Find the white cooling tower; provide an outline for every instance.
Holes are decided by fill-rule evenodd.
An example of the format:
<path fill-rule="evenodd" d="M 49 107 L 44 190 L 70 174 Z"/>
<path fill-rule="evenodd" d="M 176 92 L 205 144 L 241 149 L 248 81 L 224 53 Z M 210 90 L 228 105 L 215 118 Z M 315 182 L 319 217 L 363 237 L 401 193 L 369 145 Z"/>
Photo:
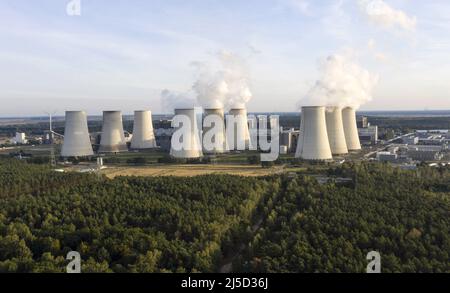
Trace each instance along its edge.
<path fill-rule="evenodd" d="M 301 124 L 301 129 L 298 143 L 295 157 L 307 160 L 328 160 L 332 159 L 332 155 L 327 132 L 326 122 L 325 107 L 321 106 L 316 106 L 312 107 L 302 107 Z"/>
<path fill-rule="evenodd" d="M 333 155 L 340 155 L 347 154 L 348 152 L 344 130 L 343 124 L 342 113 L 342 108 L 338 107 L 331 107 L 326 110 L 326 120 L 327 130 L 331 151 Z"/>
<path fill-rule="evenodd" d="M 64 142 L 62 147 L 61 156 L 64 157 L 79 157 L 90 156 L 94 155 L 90 139 L 88 128 L 87 119 L 87 114 L 83 111 L 66 111 L 65 122 Z"/>
<path fill-rule="evenodd" d="M 348 150 L 351 151 L 356 151 L 361 150 L 361 146 L 358 133 L 356 118 L 356 113 L 354 109 L 350 107 L 346 107 L 348 108 L 344 108 L 342 112 L 344 129 L 347 146 Z"/>
<path fill-rule="evenodd" d="M 210 108 L 204 110 L 203 131 L 203 140 L 207 134 L 211 129 L 216 128 L 217 133 L 211 139 L 213 144 L 212 149 L 205 149 L 205 144 L 203 141 L 203 152 L 209 154 L 218 154 L 226 152 L 227 148 L 226 141 L 226 134 L 224 117 L 224 110 L 221 108 Z M 218 126 L 213 123 L 212 126 L 205 126 L 205 122 L 208 117 L 213 117 L 217 118 L 213 121 L 220 121 Z"/>
<path fill-rule="evenodd" d="M 103 111 L 103 122 L 101 138 L 99 153 L 108 153 L 123 152 L 128 151 L 125 138 L 123 127 L 122 116 L 120 111 Z"/>
<path fill-rule="evenodd" d="M 184 115 L 190 121 L 191 127 L 185 127 L 182 122 L 180 126 L 175 128 L 175 131 L 172 137 L 170 155 L 175 158 L 189 159 L 190 158 L 199 158 L 203 156 L 202 149 L 202 145 L 200 139 L 200 133 L 198 125 L 198 110 L 191 108 L 189 109 L 175 109 L 175 116 L 181 115 L 180 116 Z M 174 143 L 179 144 L 175 147 Z M 174 141 L 177 139 L 179 141 Z M 182 145 L 183 147 L 179 147 Z"/>
<path fill-rule="evenodd" d="M 131 141 L 131 149 L 151 149 L 157 147 L 153 128 L 152 115 L 151 111 L 135 111 L 134 115 L 134 119 L 133 134 Z"/>
<path fill-rule="evenodd" d="M 239 150 L 237 146 L 244 145 L 246 150 L 250 148 L 251 141 L 248 123 L 247 110 L 244 108 L 234 108 L 229 111 L 230 116 L 234 117 L 235 121 L 234 125 L 226 125 L 231 128 L 228 130 L 233 130 L 233 132 L 226 132 L 233 135 L 229 137 L 227 142 L 230 150 Z"/>

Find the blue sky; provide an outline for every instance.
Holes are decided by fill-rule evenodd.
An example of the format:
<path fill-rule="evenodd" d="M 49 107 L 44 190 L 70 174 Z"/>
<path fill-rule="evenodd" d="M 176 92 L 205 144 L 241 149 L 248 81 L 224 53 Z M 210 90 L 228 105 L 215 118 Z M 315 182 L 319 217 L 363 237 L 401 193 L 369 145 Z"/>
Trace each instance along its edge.
<path fill-rule="evenodd" d="M 81 16 L 68 16 L 66 10 L 67 0 L 0 0 L 0 116 L 39 115 L 46 110 L 57 110 L 60 114 L 69 109 L 83 109 L 94 115 L 105 109 L 119 109 L 129 114 L 135 109 L 151 109 L 155 112 L 163 112 L 160 94 L 163 89 L 184 92 L 189 91 L 195 81 L 194 70 L 190 64 L 194 61 L 208 61 L 220 50 L 229 50 L 244 58 L 251 77 L 250 82 L 253 98 L 248 105 L 249 111 L 295 111 L 299 101 L 318 78 L 318 61 L 334 53 L 351 52 L 362 66 L 381 78 L 374 91 L 372 101 L 362 106 L 364 110 L 397 110 L 450 109 L 450 2 L 446 0 L 423 1 L 419 0 L 240 0 L 131 0 L 81 0 Z M 380 1 L 391 9 L 389 14 L 375 19 L 367 8 L 379 7 Z"/>

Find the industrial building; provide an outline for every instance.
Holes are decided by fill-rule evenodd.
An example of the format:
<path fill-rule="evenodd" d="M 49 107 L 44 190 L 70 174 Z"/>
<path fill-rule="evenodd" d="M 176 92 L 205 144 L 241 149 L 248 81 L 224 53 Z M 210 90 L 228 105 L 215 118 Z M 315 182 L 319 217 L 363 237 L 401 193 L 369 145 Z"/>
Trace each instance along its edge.
<path fill-rule="evenodd" d="M 155 136 L 153 128 L 152 115 L 151 111 L 135 111 L 134 117 L 133 134 L 131 140 L 131 149 L 137 150 L 146 149 L 152 149 L 157 147 Z"/>
<path fill-rule="evenodd" d="M 332 154 L 328 137 L 326 122 L 325 106 L 313 106 L 311 107 L 303 107 L 302 109 L 300 133 L 295 157 L 306 160 L 332 160 Z M 356 126 L 356 120 L 355 122 L 355 128 Z"/>
<path fill-rule="evenodd" d="M 358 128 L 358 134 L 361 144 L 366 145 L 376 145 L 378 142 L 378 126 L 373 126 L 369 124 L 366 128 Z"/>
<path fill-rule="evenodd" d="M 370 124 L 368 121 L 368 117 L 364 116 L 361 116 L 357 118 L 357 127 L 360 128 L 368 128 Z"/>
<path fill-rule="evenodd" d="M 183 131 L 176 137 L 173 135 L 171 139 L 171 146 L 170 155 L 175 158 L 186 159 L 199 158 L 203 156 L 202 149 L 201 139 L 198 115 L 201 115 L 201 112 L 194 108 L 190 108 L 188 109 L 175 109 L 175 115 L 183 115 L 189 119 L 191 127 L 183 127 L 182 122 L 180 125 L 175 127 L 175 132 Z M 175 147 L 174 140 L 175 139 L 179 140 L 175 143 L 180 144 L 180 147 Z M 201 124 L 201 118 L 200 121 Z"/>
<path fill-rule="evenodd" d="M 398 157 L 399 156 L 395 153 L 391 153 L 393 152 L 385 151 L 387 152 L 378 152 L 377 155 L 377 160 L 381 162 L 389 162 L 393 163 L 397 161 Z"/>
<path fill-rule="evenodd" d="M 229 115 L 233 117 L 235 121 L 234 125 L 226 125 L 226 127 L 232 129 L 232 132 L 227 132 L 227 143 L 230 150 L 246 150 L 250 149 L 251 140 L 248 123 L 247 110 L 243 107 L 237 107 L 229 110 Z M 239 149 L 239 146 L 243 146 L 245 149 Z M 231 133 L 232 137 L 228 137 L 228 133 Z"/>
<path fill-rule="evenodd" d="M 128 151 L 125 137 L 123 127 L 122 115 L 120 111 L 103 111 L 103 122 L 99 153 L 111 153 L 124 152 Z"/>
<path fill-rule="evenodd" d="M 331 107 L 326 110 L 326 123 L 329 142 L 332 154 L 335 155 L 341 155 L 348 154 L 348 150 L 345 136 L 344 129 L 342 114 L 342 109 L 339 107 Z"/>
<path fill-rule="evenodd" d="M 14 138 L 13 139 L 13 143 L 18 144 L 27 144 L 28 142 L 27 138 L 26 140 L 26 135 L 25 133 L 17 132 L 16 133 L 16 134 Z"/>
<path fill-rule="evenodd" d="M 418 161 L 437 161 L 442 160 L 443 156 L 443 155 L 440 151 L 432 150 L 428 150 L 416 148 L 410 148 L 407 153 L 408 157 L 409 157 L 413 160 Z"/>
<path fill-rule="evenodd" d="M 205 144 L 203 144 L 204 149 L 202 150 L 206 154 L 220 154 L 226 152 L 228 148 L 227 145 L 226 138 L 225 117 L 223 108 L 208 108 L 204 110 L 203 128 L 203 132 L 202 139 L 205 139 L 205 135 L 208 136 L 213 135 L 207 133 L 214 128 L 217 132 L 211 137 L 206 137 L 207 140 L 212 142 L 213 144 L 210 149 L 205 149 Z M 217 125 L 208 119 L 212 118 L 220 124 Z M 205 121 L 209 125 L 207 126 L 205 125 Z"/>
<path fill-rule="evenodd" d="M 92 147 L 88 129 L 87 118 L 87 114 L 83 111 L 67 111 L 65 115 L 65 121 L 64 142 L 62 147 L 61 156 L 64 157 L 78 157 L 93 156 L 94 154 Z"/>
<path fill-rule="evenodd" d="M 402 140 L 403 143 L 409 145 L 417 145 L 419 142 L 419 137 L 418 137 L 414 135 L 411 136 L 403 137 Z"/>
<path fill-rule="evenodd" d="M 282 147 L 286 147 L 286 153 L 294 153 L 296 149 L 298 137 L 300 132 L 299 131 L 292 128 L 287 130 L 282 129 L 281 127 L 280 136 L 280 150 L 285 148 Z"/>
<path fill-rule="evenodd" d="M 356 113 L 354 109 L 350 107 L 347 107 L 343 109 L 342 114 L 345 135 L 347 147 L 349 151 L 357 151 L 361 150 L 361 146 L 358 133 L 356 118 Z"/>

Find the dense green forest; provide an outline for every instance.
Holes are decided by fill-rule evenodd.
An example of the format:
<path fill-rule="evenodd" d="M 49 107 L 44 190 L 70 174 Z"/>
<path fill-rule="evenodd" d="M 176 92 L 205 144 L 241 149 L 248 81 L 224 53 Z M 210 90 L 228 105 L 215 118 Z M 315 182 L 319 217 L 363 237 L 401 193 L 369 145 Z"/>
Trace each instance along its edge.
<path fill-rule="evenodd" d="M 345 165 L 328 169 L 329 183 L 320 185 L 311 175 L 295 174 L 258 178 L 217 175 L 183 178 L 165 177 L 158 178 L 122 177 L 111 180 L 88 174 L 67 174 L 54 172 L 47 167 L 6 159 L 0 161 L 0 272 L 65 272 L 67 251 L 76 250 L 82 254 L 82 272 L 218 272 L 228 262 L 232 262 L 234 271 L 271 272 L 364 272 L 367 263 L 365 256 L 371 250 L 378 250 L 382 256 L 382 269 L 386 272 L 450 272 L 449 254 L 450 250 L 450 170 L 424 167 L 416 171 L 401 171 L 382 164 Z M 340 185 L 334 177 L 353 178 L 353 184 Z"/>

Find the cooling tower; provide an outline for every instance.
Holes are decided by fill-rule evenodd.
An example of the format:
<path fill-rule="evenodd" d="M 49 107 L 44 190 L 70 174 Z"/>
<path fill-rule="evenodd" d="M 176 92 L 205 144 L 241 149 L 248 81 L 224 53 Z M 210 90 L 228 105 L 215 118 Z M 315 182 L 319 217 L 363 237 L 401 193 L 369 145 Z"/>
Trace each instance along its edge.
<path fill-rule="evenodd" d="M 183 133 L 180 133 L 179 141 L 174 141 L 174 135 L 172 138 L 171 146 L 170 155 L 176 158 L 183 158 L 187 159 L 192 158 L 199 158 L 203 156 L 202 151 L 202 145 L 200 139 L 200 133 L 199 129 L 198 124 L 197 110 L 193 108 L 189 109 L 175 109 L 175 115 L 183 115 L 188 118 L 191 124 L 191 128 L 184 128 L 183 124 L 181 123 L 180 127 L 176 127 L 174 134 L 175 135 L 183 129 Z M 182 148 L 174 146 L 174 143 L 179 143 L 187 147 Z"/>
<path fill-rule="evenodd" d="M 325 107 L 319 106 L 314 107 L 302 107 L 301 124 L 301 130 L 298 143 L 295 157 L 307 160 L 328 160 L 332 159 L 332 155 L 330 145 L 328 138 L 326 122 Z"/>
<path fill-rule="evenodd" d="M 333 155 L 340 155 L 347 154 L 348 152 L 344 130 L 342 115 L 342 108 L 338 107 L 331 107 L 326 110 L 326 120 L 327 130 L 331 151 Z"/>
<path fill-rule="evenodd" d="M 214 145 L 212 150 L 205 149 L 205 143 L 203 143 L 204 150 L 203 148 L 204 153 L 211 154 L 218 154 L 226 152 L 227 147 L 226 144 L 226 134 L 224 116 L 224 110 L 221 108 L 212 108 L 204 110 L 204 118 L 216 115 L 216 118 L 220 118 L 220 124 L 218 125 L 212 124 L 211 128 L 203 125 L 203 139 L 205 136 L 205 134 L 213 128 L 217 128 L 219 129 L 215 135 L 212 139 L 212 142 Z"/>
<path fill-rule="evenodd" d="M 101 153 L 108 153 L 123 152 L 128 151 L 125 138 L 123 127 L 122 116 L 120 111 L 103 111 L 103 122 L 101 139 L 99 151 Z"/>
<path fill-rule="evenodd" d="M 348 108 L 344 108 L 342 112 L 344 129 L 347 146 L 348 150 L 351 151 L 356 151 L 361 150 L 361 146 L 358 133 L 356 118 L 356 113 L 354 109 L 350 107 L 346 107 Z"/>
<path fill-rule="evenodd" d="M 79 157 L 90 156 L 94 155 L 90 139 L 88 128 L 87 119 L 87 114 L 83 111 L 66 111 L 65 123 L 64 142 L 62 147 L 61 156 L 64 157 Z"/>
<path fill-rule="evenodd" d="M 239 150 L 238 148 L 241 144 L 245 147 L 244 151 L 250 148 L 250 144 L 251 142 L 249 129 L 248 125 L 247 110 L 244 108 L 234 108 L 229 111 L 229 115 L 234 117 L 236 123 L 232 126 L 227 124 L 227 127 L 234 127 L 229 130 L 233 130 L 233 137 L 229 137 L 227 142 L 230 150 Z"/>
<path fill-rule="evenodd" d="M 151 111 L 135 111 L 134 115 L 134 119 L 133 134 L 131 141 L 131 149 L 151 149 L 157 147 L 153 128 L 152 115 Z"/>

